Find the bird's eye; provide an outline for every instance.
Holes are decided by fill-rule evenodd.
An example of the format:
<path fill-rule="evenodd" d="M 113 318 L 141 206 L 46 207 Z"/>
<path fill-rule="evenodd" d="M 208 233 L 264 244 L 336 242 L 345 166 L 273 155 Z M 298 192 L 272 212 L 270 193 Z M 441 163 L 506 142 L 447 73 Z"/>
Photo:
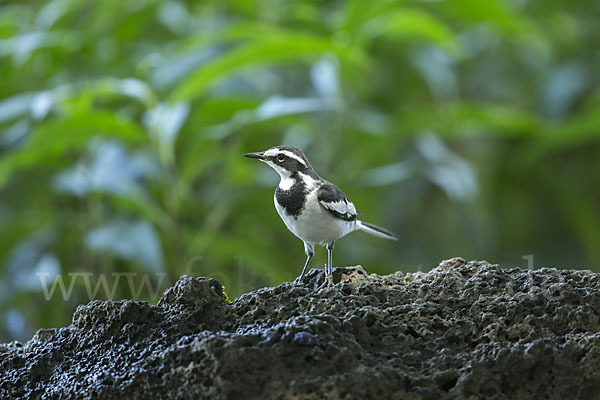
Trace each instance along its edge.
<path fill-rule="evenodd" d="M 276 156 L 277 160 L 277 161 L 282 162 L 285 160 L 285 156 L 282 154 L 280 154 Z"/>

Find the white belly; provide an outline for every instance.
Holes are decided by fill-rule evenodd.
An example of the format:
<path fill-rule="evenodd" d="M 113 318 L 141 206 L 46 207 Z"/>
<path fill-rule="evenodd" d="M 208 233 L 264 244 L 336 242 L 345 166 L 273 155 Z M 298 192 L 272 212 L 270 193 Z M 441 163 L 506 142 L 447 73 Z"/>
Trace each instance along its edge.
<path fill-rule="evenodd" d="M 305 204 L 305 208 L 297 219 L 288 215 L 283 207 L 275 200 L 275 208 L 289 230 L 300 239 L 306 242 L 313 244 L 325 245 L 334 241 L 357 229 L 355 221 L 346 221 L 336 218 L 319 204 L 316 195 L 317 190 L 313 190 L 308 196 Z"/>

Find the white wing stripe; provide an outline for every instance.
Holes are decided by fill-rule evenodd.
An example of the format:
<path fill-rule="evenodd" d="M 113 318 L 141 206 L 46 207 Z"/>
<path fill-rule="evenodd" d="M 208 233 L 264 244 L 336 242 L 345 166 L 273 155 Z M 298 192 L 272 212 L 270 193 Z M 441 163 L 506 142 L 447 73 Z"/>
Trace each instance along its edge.
<path fill-rule="evenodd" d="M 356 210 L 354 204 L 343 201 L 329 202 L 321 201 L 321 204 L 326 208 L 334 211 L 341 214 L 345 214 L 356 215 Z"/>

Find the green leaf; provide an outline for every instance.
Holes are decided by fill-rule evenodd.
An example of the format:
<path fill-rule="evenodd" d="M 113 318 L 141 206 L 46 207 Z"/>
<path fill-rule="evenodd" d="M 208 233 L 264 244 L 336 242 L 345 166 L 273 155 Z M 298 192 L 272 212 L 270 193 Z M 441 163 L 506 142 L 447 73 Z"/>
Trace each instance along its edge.
<path fill-rule="evenodd" d="M 35 93 L 22 93 L 0 101 L 0 123 L 12 120 L 27 114 L 31 112 L 32 104 L 37 94 Z"/>
<path fill-rule="evenodd" d="M 536 29 L 521 15 L 510 8 L 508 2 L 497 0 L 488 0 L 484 1 L 474 0 L 451 0 L 449 4 L 460 19 L 469 23 L 479 23 L 483 22 L 492 23 L 498 27 L 509 33 L 526 32 L 531 32 Z"/>
<path fill-rule="evenodd" d="M 31 135 L 28 144 L 23 148 L 7 154 L 0 161 L 0 188 L 4 186 L 13 173 L 20 169 L 36 166 L 41 167 L 57 159 L 71 151 L 84 148 L 90 139 L 97 136 L 119 139 L 128 144 L 139 144 L 145 141 L 147 134 L 134 122 L 116 114 L 107 112 L 93 112 L 95 113 L 78 114 L 48 121 L 39 125 Z"/>
<path fill-rule="evenodd" d="M 393 10 L 373 19 L 366 24 L 364 28 L 366 35 L 372 38 L 380 35 L 384 35 L 405 40 L 413 40 L 418 39 L 431 41 L 439 45 L 453 55 L 458 56 L 462 54 L 462 49 L 460 45 L 456 40 L 451 30 L 442 22 L 428 13 L 422 10 L 402 8 Z"/>
<path fill-rule="evenodd" d="M 271 37 L 281 37 L 295 35 L 294 31 L 288 30 L 281 27 L 254 22 L 242 21 L 227 26 L 223 29 L 207 35 L 205 32 L 187 37 L 183 40 L 173 49 L 174 53 L 179 53 L 193 51 L 206 46 L 218 44 L 237 43 L 247 40 L 255 41 Z"/>
<path fill-rule="evenodd" d="M 597 142 L 600 138 L 598 134 L 600 125 L 600 114 L 597 109 L 591 109 L 572 116 L 562 123 L 550 123 L 547 127 L 547 138 L 549 142 L 549 146 L 556 148 L 563 148 L 571 146 L 584 144 L 593 141 Z"/>
<path fill-rule="evenodd" d="M 541 124 L 537 116 L 518 109 L 501 105 L 489 104 L 477 104 L 462 102 L 457 102 L 439 106 L 421 106 L 408 110 L 398 119 L 396 129 L 408 134 L 426 130 L 434 130 L 442 136 L 479 136 L 483 134 L 493 134 L 514 137 L 539 134 Z"/>
<path fill-rule="evenodd" d="M 332 52 L 345 61 L 355 64 L 362 64 L 366 61 L 364 54 L 359 50 L 348 47 L 344 48 L 336 46 L 330 39 L 298 35 L 272 38 L 241 45 L 208 62 L 185 79 L 175 90 L 170 99 L 173 102 L 192 100 L 201 96 L 213 86 L 228 77 L 247 69 L 274 63 L 281 63 L 319 58 L 323 53 Z"/>
<path fill-rule="evenodd" d="M 15 60 L 17 64 L 22 64 L 28 60 L 33 53 L 42 49 L 46 49 L 54 47 L 64 49 L 75 49 L 79 47 L 80 43 L 80 38 L 75 31 L 57 31 L 45 32 L 29 32 L 6 39 L 0 39 L 0 58 L 10 56 Z"/>

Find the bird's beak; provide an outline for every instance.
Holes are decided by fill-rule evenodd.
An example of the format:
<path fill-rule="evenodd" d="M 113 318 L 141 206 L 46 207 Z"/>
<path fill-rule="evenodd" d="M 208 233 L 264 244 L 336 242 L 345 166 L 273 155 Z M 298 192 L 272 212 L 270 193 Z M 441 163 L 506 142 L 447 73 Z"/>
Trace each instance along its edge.
<path fill-rule="evenodd" d="M 247 153 L 242 156 L 249 158 L 253 158 L 261 160 L 265 160 L 264 153 L 265 152 L 257 152 L 253 153 Z"/>

